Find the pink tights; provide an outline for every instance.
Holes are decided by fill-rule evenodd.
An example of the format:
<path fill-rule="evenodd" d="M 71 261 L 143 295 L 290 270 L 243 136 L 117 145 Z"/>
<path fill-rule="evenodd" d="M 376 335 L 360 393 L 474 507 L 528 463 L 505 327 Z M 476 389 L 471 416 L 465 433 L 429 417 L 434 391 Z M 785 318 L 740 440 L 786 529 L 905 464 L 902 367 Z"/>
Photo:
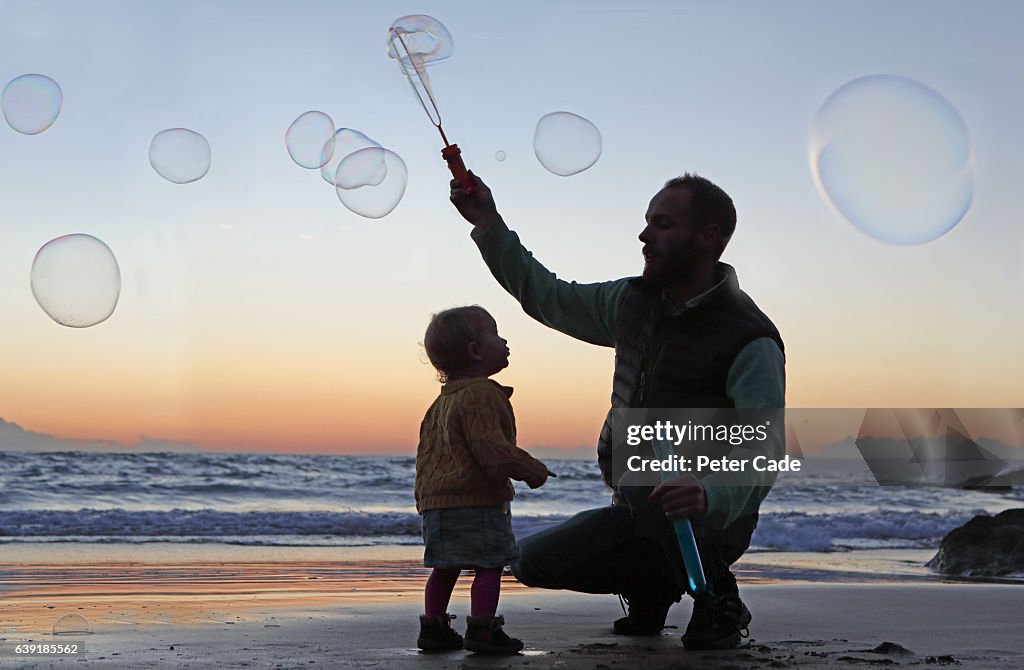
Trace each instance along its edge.
<path fill-rule="evenodd" d="M 501 568 L 476 570 L 471 590 L 471 616 L 495 616 L 500 593 Z M 426 583 L 425 592 L 425 615 L 430 616 L 438 616 L 446 614 L 451 595 L 462 570 L 434 568 Z"/>

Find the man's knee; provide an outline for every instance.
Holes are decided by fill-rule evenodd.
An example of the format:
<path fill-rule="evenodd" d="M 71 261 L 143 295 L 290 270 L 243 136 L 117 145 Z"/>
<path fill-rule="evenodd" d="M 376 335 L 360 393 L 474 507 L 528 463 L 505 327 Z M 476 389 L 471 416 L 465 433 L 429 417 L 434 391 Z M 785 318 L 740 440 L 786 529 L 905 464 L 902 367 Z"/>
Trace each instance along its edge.
<path fill-rule="evenodd" d="M 716 529 L 704 527 L 700 529 L 702 551 L 721 561 L 726 565 L 732 565 L 748 550 L 757 522 L 757 513 L 742 517 L 729 526 L 723 529 Z"/>
<path fill-rule="evenodd" d="M 534 587 L 542 587 L 547 585 L 542 556 L 531 544 L 528 540 L 519 543 L 519 557 L 510 566 L 512 573 L 523 585 Z"/>
<path fill-rule="evenodd" d="M 611 550 L 623 542 L 631 541 L 633 534 L 632 518 L 629 509 L 606 507 L 581 512 L 565 522 L 523 538 L 519 542 L 519 558 L 511 564 L 512 573 L 522 583 L 528 586 L 559 589 L 566 588 L 577 590 L 581 583 L 588 583 L 586 570 L 581 567 L 595 560 L 600 560 Z"/>

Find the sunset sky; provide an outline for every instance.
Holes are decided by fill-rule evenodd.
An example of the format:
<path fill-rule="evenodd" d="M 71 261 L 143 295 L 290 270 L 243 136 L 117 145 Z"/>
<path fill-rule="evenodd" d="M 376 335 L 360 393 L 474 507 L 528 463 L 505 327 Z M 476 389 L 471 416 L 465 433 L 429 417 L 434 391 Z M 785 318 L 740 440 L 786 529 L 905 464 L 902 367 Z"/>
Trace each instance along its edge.
<path fill-rule="evenodd" d="M 4 1 L 0 6 L 0 85 L 28 72 L 46 74 L 62 86 L 63 108 L 52 128 L 26 136 L 0 124 L 0 299 L 5 344 L 0 349 L 0 417 L 30 430 L 70 439 L 189 442 L 205 449 L 349 453 L 413 453 L 420 419 L 439 388 L 419 344 L 432 311 L 477 302 L 492 312 L 511 349 L 511 366 L 497 378 L 512 387 L 522 446 L 594 445 L 610 395 L 612 351 L 571 340 L 532 321 L 493 281 L 448 197 L 448 173 L 439 155 L 442 143 L 385 47 L 387 27 L 404 14 L 428 14 L 445 23 L 455 41 L 453 55 L 429 69 L 448 138 L 461 146 L 466 163 L 493 188 L 500 212 L 540 260 L 562 277 L 590 283 L 641 271 L 639 235 L 648 201 L 667 178 L 692 170 L 717 182 L 734 197 L 740 222 L 723 260 L 736 266 L 741 285 L 775 321 L 786 343 L 789 407 L 1024 407 L 1024 232 L 1019 194 L 1024 178 L 1024 4 L 1016 1 L 710 2 L 214 2 Z M 909 246 L 881 241 L 852 224 L 830 203 L 811 170 L 817 111 L 844 84 L 874 74 L 906 78 L 937 92 L 963 118 L 969 142 L 969 209 L 956 226 L 937 239 Z M 295 165 L 285 147 L 285 130 L 308 109 L 326 112 L 338 127 L 355 128 L 404 158 L 409 173 L 406 194 L 392 214 L 374 221 L 349 212 L 318 173 Z M 89 233 L 106 242 L 118 260 L 123 284 L 111 318 L 90 328 L 61 327 L 40 308 L 29 287 L 33 256 L 48 240 L 70 233 Z M 533 154 L 533 130 L 543 114 L 567 110 L 590 120 L 602 133 L 603 153 L 593 168 L 566 178 L 547 172 Z M 210 141 L 210 173 L 192 184 L 173 184 L 148 164 L 149 143 L 157 131 L 190 128 Z M 873 174 L 899 193 L 916 166 L 887 158 L 871 165 Z M 902 207 L 927 213 L 935 198 L 907 188 Z M 857 201 L 859 184 L 853 179 L 845 196 Z"/>

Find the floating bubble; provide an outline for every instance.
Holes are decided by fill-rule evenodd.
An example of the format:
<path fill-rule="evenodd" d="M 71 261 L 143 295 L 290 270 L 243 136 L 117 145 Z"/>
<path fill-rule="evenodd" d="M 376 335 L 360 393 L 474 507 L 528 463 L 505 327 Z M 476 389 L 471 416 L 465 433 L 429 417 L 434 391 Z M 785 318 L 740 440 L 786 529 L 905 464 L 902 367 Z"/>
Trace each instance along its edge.
<path fill-rule="evenodd" d="M 506 160 L 507 156 L 506 152 L 502 150 L 498 150 L 495 155 L 496 160 L 501 161 L 502 161 Z"/>
<path fill-rule="evenodd" d="M 538 121 L 534 137 L 534 151 L 543 167 L 553 173 L 562 176 L 570 176 L 583 171 L 595 164 L 601 154 L 602 148 L 601 134 L 595 125 L 588 120 L 573 113 L 561 111 L 547 114 Z"/>
<path fill-rule="evenodd" d="M 176 184 L 192 183 L 206 175 L 211 166 L 211 150 L 208 141 L 200 134 L 186 128 L 174 128 L 161 131 L 155 135 L 150 145 L 149 156 L 151 165 L 160 176 Z"/>
<path fill-rule="evenodd" d="M 293 161 L 303 168 L 312 169 L 318 169 L 330 160 L 333 155 L 335 128 L 332 118 L 321 111 L 307 111 L 296 118 L 286 131 L 286 147 Z"/>
<path fill-rule="evenodd" d="M 118 264 L 110 248 L 102 241 L 92 235 L 77 233 L 56 238 L 48 242 L 37 252 L 31 268 L 31 289 L 38 304 L 55 322 L 69 327 L 82 328 L 95 325 L 107 319 L 113 312 L 118 301 L 121 282 Z"/>
<path fill-rule="evenodd" d="M 76 613 L 71 613 L 59 617 L 52 627 L 52 635 L 70 635 L 93 634 L 92 628 L 86 618 Z"/>
<path fill-rule="evenodd" d="M 379 186 L 388 174 L 385 151 L 370 146 L 370 150 L 359 150 L 349 154 L 339 163 L 334 182 L 337 187 L 348 190 L 368 186 Z"/>
<path fill-rule="evenodd" d="M 417 69 L 448 58 L 453 53 L 454 44 L 450 33 L 440 21 L 428 15 L 407 15 L 394 20 L 389 28 L 387 42 L 389 58 L 398 61 L 404 70 L 408 68 Z"/>
<path fill-rule="evenodd" d="M 383 163 L 386 167 L 385 177 L 376 185 L 366 185 L 348 189 L 338 186 L 336 192 L 343 205 L 351 211 L 363 217 L 375 219 L 388 215 L 398 205 L 404 194 L 408 178 L 407 168 L 402 158 L 390 150 L 378 147 L 370 147 L 355 152 L 346 157 L 339 165 L 338 173 L 346 173 L 351 169 L 365 174 L 365 167 Z"/>
<path fill-rule="evenodd" d="M 0 101 L 5 119 L 14 130 L 24 134 L 33 135 L 45 131 L 55 122 L 61 111 L 63 98 L 61 88 L 53 79 L 41 74 L 24 74 L 10 81 L 3 90 Z"/>
<path fill-rule="evenodd" d="M 328 142 L 322 147 L 322 155 L 331 154 L 322 166 L 320 172 L 323 179 L 334 186 L 338 186 L 337 181 L 338 169 L 342 161 L 353 153 L 366 148 L 381 148 L 380 144 L 359 131 L 347 128 L 339 128 Z"/>
<path fill-rule="evenodd" d="M 948 232 L 962 219 L 971 205 L 973 194 L 973 152 L 966 125 L 954 106 L 936 91 L 914 80 L 892 75 L 874 75 L 855 79 L 835 91 L 823 104 L 814 121 L 810 145 L 810 164 L 820 193 L 854 226 L 884 242 L 909 245 L 929 242 Z"/>
<path fill-rule="evenodd" d="M 433 124 L 439 126 L 441 122 L 434 98 L 427 70 L 428 66 L 450 57 L 454 48 L 454 43 L 446 27 L 433 17 L 425 15 L 407 15 L 395 20 L 388 29 L 387 49 L 389 58 L 396 60 L 408 80 L 423 108 Z"/>

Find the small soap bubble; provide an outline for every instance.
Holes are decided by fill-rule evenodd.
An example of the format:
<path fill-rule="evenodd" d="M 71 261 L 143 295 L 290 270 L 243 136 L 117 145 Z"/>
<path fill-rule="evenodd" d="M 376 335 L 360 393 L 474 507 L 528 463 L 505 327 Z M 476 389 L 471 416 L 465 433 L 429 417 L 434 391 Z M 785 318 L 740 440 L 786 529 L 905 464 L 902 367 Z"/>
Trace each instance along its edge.
<path fill-rule="evenodd" d="M 151 165 L 160 176 L 176 184 L 183 184 L 197 181 L 208 173 L 211 163 L 211 150 L 208 141 L 200 134 L 186 128 L 174 128 L 161 131 L 154 136 L 149 149 L 149 157 Z"/>
<path fill-rule="evenodd" d="M 601 154 L 602 148 L 601 134 L 595 125 L 587 119 L 569 112 L 562 111 L 547 114 L 538 121 L 534 137 L 534 151 L 543 167 L 554 174 L 562 176 L 570 176 L 583 171 L 595 164 Z"/>
<path fill-rule="evenodd" d="M 506 160 L 507 156 L 506 152 L 502 150 L 498 150 L 495 154 L 495 156 L 496 160 L 500 162 Z"/>
<path fill-rule="evenodd" d="M 120 272 L 115 256 L 105 243 L 92 235 L 77 233 L 55 238 L 41 247 L 34 258 L 31 269 L 31 288 L 36 301 L 47 315 L 61 325 L 77 328 L 91 327 L 107 319 L 113 312 L 118 301 L 121 283 Z"/>
<path fill-rule="evenodd" d="M 326 156 L 320 170 L 322 178 L 333 186 L 337 187 L 338 168 L 343 160 L 353 153 L 366 148 L 381 148 L 380 144 L 359 131 L 348 128 L 339 128 L 330 139 L 322 148 L 322 157 Z"/>
<path fill-rule="evenodd" d="M 383 163 L 386 167 L 385 177 L 376 185 L 369 184 L 349 189 L 338 186 L 336 191 L 342 204 L 351 211 L 366 218 L 377 219 L 385 216 L 396 208 L 404 194 L 408 178 L 407 168 L 400 156 L 390 150 L 378 147 L 370 147 L 352 153 L 341 162 L 338 169 L 339 173 L 348 173 L 352 164 L 362 166 L 373 166 Z M 365 173 L 365 168 L 361 167 L 356 171 Z"/>
<path fill-rule="evenodd" d="M 286 147 L 293 161 L 301 167 L 309 169 L 318 169 L 330 160 L 333 155 L 335 128 L 332 118 L 323 112 L 313 110 L 305 112 L 295 119 L 286 132 Z"/>
<path fill-rule="evenodd" d="M 884 242 L 907 245 L 920 244 L 939 238 L 958 224 L 967 212 L 973 199 L 973 152 L 966 124 L 955 107 L 938 92 L 914 80 L 894 75 L 875 75 L 857 78 L 836 90 L 821 107 L 814 120 L 810 144 L 810 166 L 820 193 L 838 212 L 860 230 Z"/>
<path fill-rule="evenodd" d="M 87 619 L 79 614 L 71 613 L 59 617 L 52 627 L 52 635 L 69 635 L 92 634 L 93 631 Z"/>
<path fill-rule="evenodd" d="M 61 111 L 63 98 L 60 86 L 52 78 L 39 74 L 26 74 L 15 78 L 6 85 L 0 97 L 4 116 L 10 127 L 21 133 L 31 135 L 38 134 L 48 129 L 55 122 Z"/>

